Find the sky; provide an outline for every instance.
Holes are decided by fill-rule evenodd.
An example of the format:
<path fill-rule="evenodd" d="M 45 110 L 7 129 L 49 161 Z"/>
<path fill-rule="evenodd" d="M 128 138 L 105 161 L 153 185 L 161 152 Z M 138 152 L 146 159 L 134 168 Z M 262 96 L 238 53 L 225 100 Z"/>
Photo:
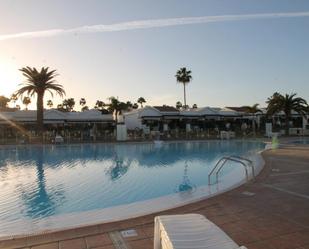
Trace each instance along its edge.
<path fill-rule="evenodd" d="M 283 93 L 296 93 L 309 101 L 309 0 L 151 0 L 86 0 L 0 0 L 0 95 L 10 96 L 24 80 L 18 69 L 25 66 L 38 67 L 47 66 L 58 71 L 57 81 L 65 87 L 67 99 L 72 97 L 78 102 L 80 98 L 85 98 L 88 106 L 93 107 L 97 99 L 108 103 L 107 97 L 116 96 L 121 100 L 135 102 L 140 96 L 144 97 L 149 105 L 174 105 L 178 101 L 183 102 L 183 86 L 176 83 L 175 74 L 180 67 L 186 67 L 192 71 L 193 80 L 187 87 L 187 101 L 188 105 L 209 106 L 237 106 L 259 104 L 264 107 L 266 99 L 276 91 Z M 57 97 L 53 99 L 55 106 L 63 100 Z M 30 107 L 35 108 L 34 98 Z M 44 102 L 52 98 L 47 95 Z"/>

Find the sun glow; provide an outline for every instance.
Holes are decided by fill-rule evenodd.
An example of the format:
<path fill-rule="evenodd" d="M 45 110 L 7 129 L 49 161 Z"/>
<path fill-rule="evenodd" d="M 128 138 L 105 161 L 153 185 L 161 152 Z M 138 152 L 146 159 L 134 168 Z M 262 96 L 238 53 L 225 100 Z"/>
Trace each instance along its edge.
<path fill-rule="evenodd" d="M 10 97 L 13 92 L 18 88 L 18 86 L 22 81 L 22 75 L 18 70 L 19 67 L 13 62 L 7 62 L 0 59 L 0 95 L 5 95 L 6 97 Z"/>

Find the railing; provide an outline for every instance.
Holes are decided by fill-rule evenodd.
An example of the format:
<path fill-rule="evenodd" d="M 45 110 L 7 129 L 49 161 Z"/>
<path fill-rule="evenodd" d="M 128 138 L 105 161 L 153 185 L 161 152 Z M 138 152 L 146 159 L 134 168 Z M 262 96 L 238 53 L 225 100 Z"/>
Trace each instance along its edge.
<path fill-rule="evenodd" d="M 248 168 L 249 166 L 251 169 L 253 180 L 255 177 L 255 172 L 253 162 L 249 159 L 243 157 L 237 156 L 231 155 L 233 156 L 227 156 L 223 157 L 219 160 L 211 171 L 208 175 L 208 185 L 211 185 L 211 177 L 215 171 L 216 175 L 216 182 L 214 183 L 218 183 L 218 179 L 220 170 L 221 170 L 226 163 L 226 162 L 230 161 L 234 162 L 239 163 L 244 166 L 246 176 L 246 180 L 249 181 Z"/>

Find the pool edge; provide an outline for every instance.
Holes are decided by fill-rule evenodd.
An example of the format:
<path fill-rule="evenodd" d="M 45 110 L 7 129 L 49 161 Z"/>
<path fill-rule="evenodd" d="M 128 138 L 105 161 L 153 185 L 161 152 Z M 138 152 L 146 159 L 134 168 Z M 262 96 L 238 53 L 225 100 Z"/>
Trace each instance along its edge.
<path fill-rule="evenodd" d="M 185 201 L 173 203 L 173 205 L 166 206 L 155 209 L 148 209 L 131 213 L 123 214 L 119 215 L 119 211 L 122 212 L 126 208 L 132 208 L 139 209 L 138 205 L 143 206 L 146 204 L 151 204 L 152 207 L 160 202 L 165 199 L 168 200 L 176 201 L 182 198 L 187 193 L 181 194 L 174 194 L 157 198 L 139 202 L 117 206 L 118 212 L 115 218 L 108 219 L 102 220 L 98 222 L 91 221 L 80 224 L 74 225 L 69 225 L 60 228 L 40 229 L 38 231 L 34 231 L 30 233 L 21 233 L 17 234 L 0 236 L 0 242 L 21 239 L 28 238 L 36 236 L 41 236 L 55 233 L 60 232 L 68 231 L 74 229 L 78 229 L 95 226 L 102 225 L 107 225 L 115 222 L 119 222 L 140 217 L 168 210 L 177 208 L 191 204 L 217 196 L 229 191 L 230 191 L 243 185 L 247 182 L 245 179 L 241 179 L 241 180 L 233 184 L 214 193 L 210 193 L 209 195 L 197 196 L 194 197 Z M 265 161 L 262 155 L 264 151 L 271 149 L 270 143 L 265 143 L 265 148 L 254 155 L 260 158 L 260 163 L 256 167 L 256 176 L 258 176 L 263 169 L 265 165 Z M 104 212 L 108 209 L 115 209 L 115 207 L 111 208 L 107 208 L 96 211 L 87 211 L 83 213 L 89 213 L 93 219 L 97 219 L 98 212 L 101 215 L 108 215 Z M 198 188 L 202 193 L 206 189 L 210 187 L 206 186 L 202 186 Z M 71 217 L 76 218 L 77 214 L 74 213 Z M 89 216 L 84 216 L 84 218 L 87 217 L 89 218 Z"/>

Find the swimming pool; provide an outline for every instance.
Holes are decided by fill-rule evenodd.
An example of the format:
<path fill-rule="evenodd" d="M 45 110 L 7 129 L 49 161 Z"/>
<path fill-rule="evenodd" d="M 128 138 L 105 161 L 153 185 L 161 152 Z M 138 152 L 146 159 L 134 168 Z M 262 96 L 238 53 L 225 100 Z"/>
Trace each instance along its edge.
<path fill-rule="evenodd" d="M 0 236 L 24 232 L 21 228 L 23 223 L 28 232 L 42 229 L 55 228 L 53 218 L 58 217 L 68 217 L 76 213 L 82 221 L 82 214 L 87 214 L 121 205 L 129 205 L 135 203 L 177 194 L 183 191 L 193 193 L 203 186 L 208 186 L 207 178 L 208 174 L 218 160 L 225 155 L 237 155 L 252 158 L 266 146 L 260 142 L 238 141 L 217 141 L 201 142 L 196 141 L 192 142 L 166 142 L 162 144 L 146 143 L 110 144 L 59 145 L 3 147 L 0 151 Z M 232 164 L 223 168 L 220 179 L 234 172 L 234 182 L 240 182 L 244 177 L 244 172 L 239 165 Z M 83 222 L 75 221 L 69 225 L 88 223 L 87 217 Z"/>
<path fill-rule="evenodd" d="M 301 138 L 297 140 L 295 140 L 289 143 L 300 145 L 309 145 L 309 138 L 308 137 L 306 138 Z"/>

